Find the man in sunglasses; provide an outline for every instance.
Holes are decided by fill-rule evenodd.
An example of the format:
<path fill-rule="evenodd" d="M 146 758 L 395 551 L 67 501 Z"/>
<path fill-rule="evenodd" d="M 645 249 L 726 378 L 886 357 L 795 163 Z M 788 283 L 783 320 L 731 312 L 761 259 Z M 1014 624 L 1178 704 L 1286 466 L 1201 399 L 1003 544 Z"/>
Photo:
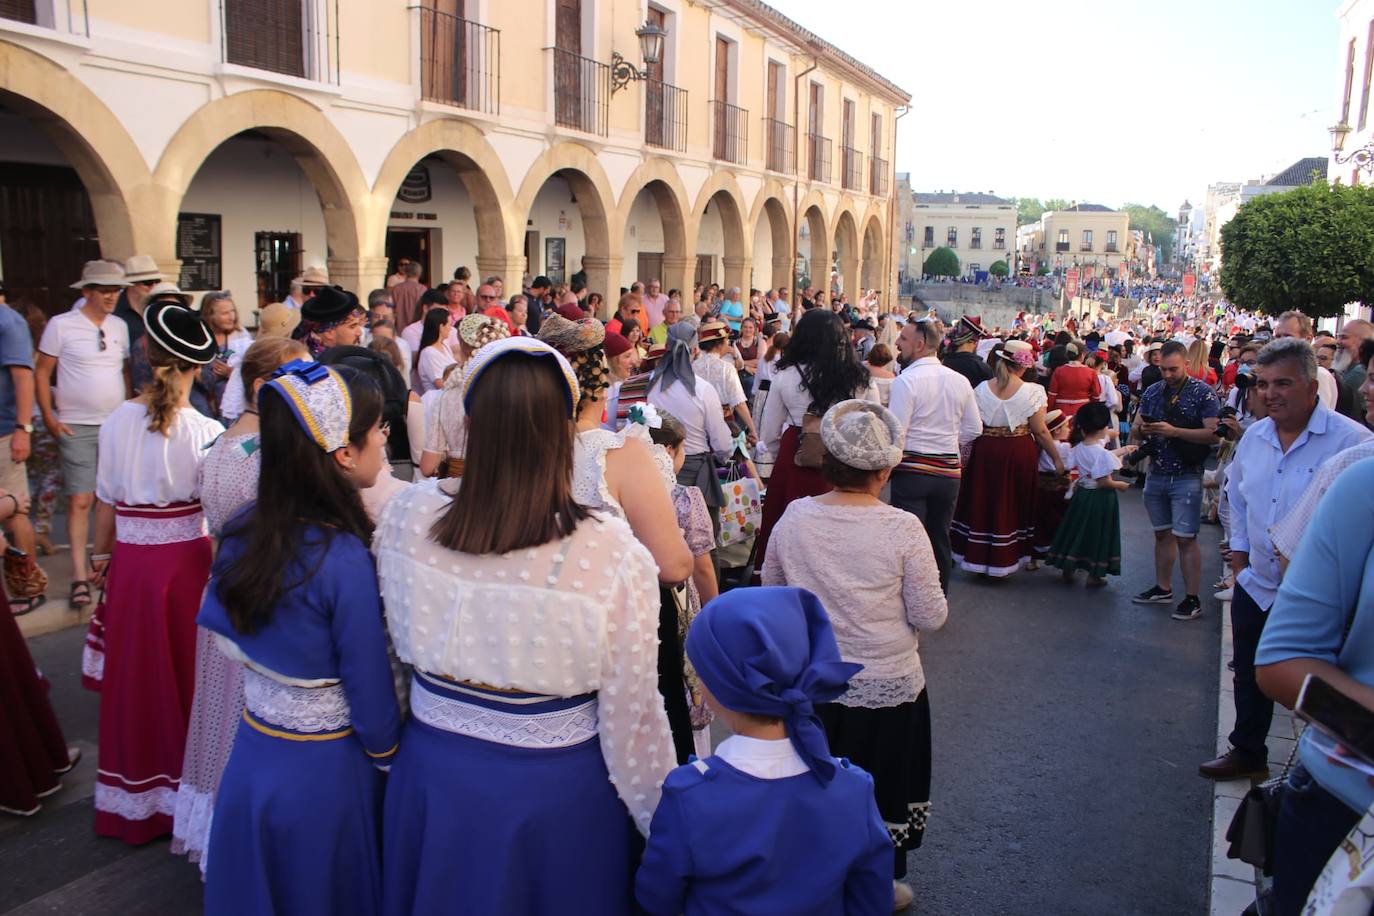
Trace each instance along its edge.
<path fill-rule="evenodd" d="M 53 315 L 39 340 L 35 379 L 37 400 L 47 430 L 57 438 L 65 493 L 69 499 L 68 521 L 73 567 L 70 607 L 79 611 L 91 604 L 90 567 L 87 551 L 90 512 L 95 500 L 99 429 L 110 413 L 132 394 L 129 368 L 130 339 L 126 323 L 113 316 L 120 292 L 129 286 L 123 266 L 115 261 L 98 260 L 86 262 L 81 279 L 71 286 L 81 291 L 85 300 L 80 309 Z M 54 369 L 57 377 L 57 398 L 52 387 Z"/>
<path fill-rule="evenodd" d="M 165 278 L 152 257 L 145 255 L 134 255 L 124 263 L 125 279 L 128 284 L 119 294 L 116 304 L 114 314 L 123 320 L 127 329 L 131 346 L 145 333 L 142 315 L 150 290 Z"/>

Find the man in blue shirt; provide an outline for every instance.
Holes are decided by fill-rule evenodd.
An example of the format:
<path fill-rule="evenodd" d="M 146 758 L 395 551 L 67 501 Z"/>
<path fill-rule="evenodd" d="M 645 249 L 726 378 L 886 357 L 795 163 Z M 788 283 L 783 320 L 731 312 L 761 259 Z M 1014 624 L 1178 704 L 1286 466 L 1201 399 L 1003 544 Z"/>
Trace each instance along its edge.
<path fill-rule="evenodd" d="M 1274 700 L 1292 708 L 1306 674 L 1315 674 L 1374 710 L 1374 522 L 1374 458 L 1355 463 L 1339 476 L 1323 499 L 1279 588 L 1255 656 L 1259 686 Z M 1274 891 L 1281 913 L 1298 913 L 1328 858 L 1374 800 L 1374 789 L 1364 774 L 1337 761 L 1330 739 L 1309 727 L 1300 741 L 1298 758 L 1283 792 L 1274 849 Z"/>
<path fill-rule="evenodd" d="M 0 285 L 0 490 L 13 495 L 27 506 L 29 492 L 26 463 L 30 453 L 34 403 L 33 346 L 29 326 L 25 318 L 7 304 L 4 288 Z M 7 528 L 15 547 L 33 556 L 35 535 L 28 515 L 16 511 Z M 12 596 L 12 611 L 24 614 L 40 603 L 38 596 Z"/>
<path fill-rule="evenodd" d="M 1316 355 L 1307 341 L 1296 338 L 1274 340 L 1259 352 L 1257 389 L 1269 413 L 1249 428 L 1240 441 L 1228 473 L 1227 492 L 1232 520 L 1230 544 L 1235 582 L 1231 616 L 1234 650 L 1234 698 L 1236 718 L 1228 752 L 1199 766 L 1201 775 L 1211 779 L 1228 779 L 1268 775 L 1266 738 L 1272 721 L 1273 702 L 1261 692 L 1255 677 L 1256 652 L 1282 577 L 1279 557 L 1268 530 L 1282 520 L 1300 499 L 1317 471 L 1330 457 L 1371 437 L 1366 427 L 1319 405 Z"/>
<path fill-rule="evenodd" d="M 1174 558 L 1177 553 L 1185 586 L 1185 597 L 1171 616 L 1184 621 L 1200 617 L 1201 552 L 1196 539 L 1201 525 L 1202 470 L 1217 439 L 1215 433 L 1220 406 L 1215 390 L 1187 374 L 1187 347 L 1171 340 L 1160 349 L 1160 381 L 1150 386 L 1142 395 L 1134 435 L 1144 439 L 1152 461 L 1145 485 L 1144 500 L 1155 534 L 1156 585 L 1132 598 L 1137 603 L 1171 603 Z"/>

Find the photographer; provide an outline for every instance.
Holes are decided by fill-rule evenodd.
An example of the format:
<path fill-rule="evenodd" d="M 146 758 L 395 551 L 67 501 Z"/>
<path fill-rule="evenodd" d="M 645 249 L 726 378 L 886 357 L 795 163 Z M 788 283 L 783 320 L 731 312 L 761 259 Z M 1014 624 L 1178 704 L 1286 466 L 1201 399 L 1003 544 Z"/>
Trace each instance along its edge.
<path fill-rule="evenodd" d="M 1221 404 L 1212 388 L 1187 374 L 1187 348 L 1177 341 L 1167 341 L 1160 350 L 1159 368 L 1162 379 L 1143 393 L 1131 438 L 1144 443 L 1136 455 L 1153 459 L 1145 487 L 1145 502 L 1155 534 L 1156 585 L 1133 597 L 1136 603 L 1171 603 L 1174 559 L 1177 554 L 1185 585 L 1185 596 L 1172 615 L 1174 619 L 1189 620 L 1200 616 L 1201 555 L 1197 540 L 1201 517 L 1203 467 L 1217 438 L 1215 432 Z"/>

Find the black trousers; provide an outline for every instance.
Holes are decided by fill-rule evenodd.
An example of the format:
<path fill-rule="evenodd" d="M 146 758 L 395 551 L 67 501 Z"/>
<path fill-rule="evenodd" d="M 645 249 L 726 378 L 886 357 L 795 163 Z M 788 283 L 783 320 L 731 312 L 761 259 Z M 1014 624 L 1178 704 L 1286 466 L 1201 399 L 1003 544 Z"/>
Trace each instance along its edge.
<path fill-rule="evenodd" d="M 658 687 L 664 703 L 678 764 L 686 764 L 694 749 L 689 707 L 687 701 L 683 650 L 679 637 L 677 605 L 671 589 L 660 585 L 659 651 L 658 658 Z"/>
<path fill-rule="evenodd" d="M 1241 586 L 1236 584 L 1231 605 L 1231 619 L 1235 668 L 1233 679 L 1236 724 L 1229 737 L 1230 744 L 1248 760 L 1261 765 L 1267 761 L 1267 735 L 1273 719 L 1273 702 L 1258 687 L 1255 675 L 1255 660 L 1257 648 L 1268 616 L 1245 591 Z"/>
<path fill-rule="evenodd" d="M 921 520 L 932 546 L 942 588 L 947 594 L 952 564 L 949 532 L 959 493 L 960 480 L 917 473 L 897 472 L 891 476 L 891 504 L 915 515 Z"/>

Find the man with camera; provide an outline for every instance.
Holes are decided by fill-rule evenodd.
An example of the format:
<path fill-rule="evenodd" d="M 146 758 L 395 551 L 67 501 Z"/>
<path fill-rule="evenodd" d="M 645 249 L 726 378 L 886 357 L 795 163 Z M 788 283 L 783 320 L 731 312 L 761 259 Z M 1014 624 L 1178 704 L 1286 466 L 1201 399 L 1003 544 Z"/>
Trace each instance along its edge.
<path fill-rule="evenodd" d="M 1280 557 L 1269 532 L 1299 502 L 1319 467 L 1334 455 L 1372 437 L 1366 428 L 1318 403 L 1318 367 L 1312 346 L 1300 338 L 1279 338 L 1264 347 L 1258 355 L 1256 389 L 1263 398 L 1269 415 L 1251 426 L 1240 441 L 1228 474 L 1227 493 L 1232 512 L 1231 563 L 1235 579 L 1231 610 L 1234 657 L 1234 696 L 1236 718 L 1228 752 L 1198 767 L 1204 777 L 1223 780 L 1268 775 L 1267 738 L 1274 706 L 1257 685 L 1255 671 L 1256 651 L 1282 577 Z"/>
<path fill-rule="evenodd" d="M 1187 348 L 1178 341 L 1169 341 L 1160 350 L 1160 380 L 1143 393 L 1132 437 L 1144 443 L 1131 459 L 1151 458 L 1151 468 L 1145 484 L 1144 499 L 1155 534 L 1156 584 L 1131 599 L 1137 603 L 1173 603 L 1172 581 L 1174 561 L 1177 554 L 1185 585 L 1185 597 L 1172 614 L 1174 619 L 1191 620 L 1200 616 L 1201 553 L 1197 541 L 1201 518 L 1203 468 L 1215 442 L 1220 403 L 1212 388 L 1187 374 Z"/>

